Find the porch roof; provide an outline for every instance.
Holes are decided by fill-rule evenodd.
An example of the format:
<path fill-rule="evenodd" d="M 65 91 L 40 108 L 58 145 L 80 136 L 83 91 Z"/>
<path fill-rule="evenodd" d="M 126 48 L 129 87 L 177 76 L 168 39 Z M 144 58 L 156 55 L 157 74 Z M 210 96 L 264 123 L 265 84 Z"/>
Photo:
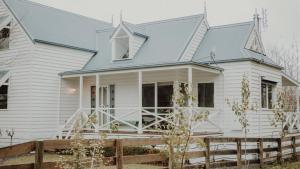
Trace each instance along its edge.
<path fill-rule="evenodd" d="M 282 85 L 285 86 L 299 86 L 299 82 L 295 79 L 284 72 L 282 70 Z"/>
<path fill-rule="evenodd" d="M 208 69 L 219 72 L 223 71 L 224 69 L 219 67 L 208 65 L 210 64 L 204 64 L 196 62 L 190 61 L 188 62 L 182 62 L 172 63 L 160 64 L 150 65 L 146 65 L 131 67 L 124 67 L 108 68 L 92 70 L 79 70 L 63 72 L 58 75 L 64 76 L 73 75 L 88 74 L 104 72 L 123 71 L 130 70 L 134 70 L 152 68 L 163 68 L 175 66 L 196 66 Z"/>

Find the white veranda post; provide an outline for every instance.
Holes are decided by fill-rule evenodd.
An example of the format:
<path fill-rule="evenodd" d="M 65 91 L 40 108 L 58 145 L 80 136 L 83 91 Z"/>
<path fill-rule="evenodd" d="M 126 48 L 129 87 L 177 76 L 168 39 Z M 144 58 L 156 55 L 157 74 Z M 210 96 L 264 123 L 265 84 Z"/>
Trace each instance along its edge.
<path fill-rule="evenodd" d="M 95 101 L 96 101 L 95 107 L 95 111 L 97 116 L 97 126 L 99 129 L 99 122 L 100 124 L 99 116 L 99 112 L 98 114 L 99 108 L 99 95 L 100 81 L 99 81 L 100 79 L 99 74 L 96 74 L 96 97 Z"/>
<path fill-rule="evenodd" d="M 192 95 L 193 97 L 192 88 L 192 82 L 193 84 L 192 75 L 193 77 L 192 67 L 188 67 L 188 97 L 189 95 L 188 99 L 189 115 L 189 123 L 191 122 L 192 114 L 193 113 L 192 110 L 192 105 L 193 107 L 192 102 Z"/>
<path fill-rule="evenodd" d="M 299 86 L 297 86 L 296 89 L 296 103 L 297 101 L 296 106 L 296 112 L 299 113 Z"/>
<path fill-rule="evenodd" d="M 193 84 L 192 77 L 193 76 L 192 73 L 193 75 L 192 69 L 190 66 L 188 69 L 188 95 L 191 96 L 192 96 L 192 82 Z M 192 105 L 192 97 L 189 97 L 188 102 L 188 106 L 191 107 Z"/>
<path fill-rule="evenodd" d="M 82 109 L 83 107 L 83 76 L 81 75 L 79 79 L 79 109 Z"/>
<path fill-rule="evenodd" d="M 138 129 L 138 133 L 141 134 L 142 134 L 142 110 L 143 112 L 142 103 L 142 73 L 140 70 L 138 73 L 138 96 L 139 102 L 138 100 L 139 106 L 138 105 L 139 109 L 139 118 Z"/>

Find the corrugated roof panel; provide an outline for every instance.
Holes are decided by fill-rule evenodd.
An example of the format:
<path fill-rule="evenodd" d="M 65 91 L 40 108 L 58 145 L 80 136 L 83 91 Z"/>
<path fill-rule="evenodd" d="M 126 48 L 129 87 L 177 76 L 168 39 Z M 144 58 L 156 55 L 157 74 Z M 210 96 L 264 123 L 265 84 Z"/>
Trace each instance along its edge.
<path fill-rule="evenodd" d="M 147 40 L 142 46 L 136 54 L 133 59 L 129 60 L 116 61 L 112 61 L 112 54 L 111 43 L 109 40 L 110 36 L 114 30 L 112 29 L 104 31 L 98 33 L 99 47 L 99 53 L 90 60 L 83 70 L 93 70 L 109 68 L 126 67 L 134 66 L 151 65 L 169 63 L 176 63 L 179 56 L 180 56 L 181 52 L 188 41 L 198 23 L 203 19 L 203 15 L 195 15 L 191 16 L 179 18 L 156 22 L 152 22 L 148 23 L 135 25 L 127 23 L 131 30 L 134 30 L 144 35 L 149 36 Z"/>
<path fill-rule="evenodd" d="M 97 50 L 96 49 L 96 30 L 100 30 L 112 27 L 111 24 L 72 13 L 60 10 L 25 0 L 3 0 L 7 5 L 32 39 L 37 41 L 65 46 L 93 51 Z"/>

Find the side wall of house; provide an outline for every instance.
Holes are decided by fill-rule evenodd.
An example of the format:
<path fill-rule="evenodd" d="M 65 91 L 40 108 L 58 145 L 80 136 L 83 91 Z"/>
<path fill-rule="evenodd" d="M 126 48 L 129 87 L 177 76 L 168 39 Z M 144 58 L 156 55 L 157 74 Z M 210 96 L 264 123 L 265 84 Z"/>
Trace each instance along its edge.
<path fill-rule="evenodd" d="M 277 132 L 281 129 L 271 126 L 271 119 L 273 119 L 273 114 L 272 110 L 261 109 L 261 79 L 262 77 L 268 80 L 275 82 L 277 82 L 277 84 L 274 90 L 273 96 L 273 100 L 276 100 L 276 91 L 277 89 L 282 87 L 282 81 L 281 70 L 260 64 L 256 63 L 252 63 L 251 66 L 251 76 L 250 83 L 252 100 L 252 104 L 257 104 L 259 108 L 258 109 L 258 110 L 253 112 L 249 114 L 250 132 L 250 134 L 257 135 L 266 136 L 266 135 L 270 136 L 278 133 Z"/>
<path fill-rule="evenodd" d="M 225 101 L 227 99 L 231 102 L 236 101 L 240 101 L 241 99 L 241 82 L 244 74 L 248 76 L 251 75 L 251 62 L 246 61 L 244 62 L 235 62 L 218 64 L 218 66 L 222 67 L 224 69 L 223 74 L 223 79 L 220 81 L 223 81 L 224 85 L 223 84 L 224 91 L 223 95 L 224 95 L 223 99 L 220 102 L 223 107 L 223 112 L 218 118 L 220 119 L 220 123 L 219 123 L 222 127 L 225 133 L 227 133 L 232 134 L 236 132 L 240 132 L 241 128 L 239 123 L 236 117 L 232 111 L 231 108 Z"/>
<path fill-rule="evenodd" d="M 34 137 L 35 138 L 53 137 L 59 126 L 59 110 L 61 105 L 62 110 L 67 111 L 74 111 L 78 107 L 73 107 L 74 103 L 72 102 L 77 99 L 76 94 L 72 95 L 67 95 L 64 91 L 68 90 L 69 85 L 77 87 L 75 84 L 70 82 L 68 83 L 62 79 L 62 83 L 59 82 L 61 78 L 58 74 L 65 71 L 76 70 L 81 69 L 87 62 L 91 57 L 93 53 L 70 49 L 46 44 L 36 43 L 34 50 L 34 56 L 32 62 L 32 77 L 31 81 L 32 85 L 31 98 L 33 106 L 31 111 L 32 121 L 32 129 L 35 134 Z M 60 102 L 60 92 L 62 93 L 62 99 L 67 99 Z M 64 88 L 60 91 L 60 85 Z"/>
<path fill-rule="evenodd" d="M 238 62 L 224 63 L 218 65 L 224 69 L 223 76 L 224 74 L 224 100 L 223 104 L 224 108 L 224 112 L 222 114 L 218 119 L 222 119 L 220 123 L 225 132 L 231 135 L 241 133 L 241 126 L 237 120 L 237 118 L 232 111 L 230 106 L 225 102 L 227 98 L 230 102 L 237 101 L 241 102 L 241 82 L 244 74 L 248 77 L 250 90 L 250 107 L 257 107 L 257 111 L 250 111 L 247 115 L 249 122 L 249 135 L 258 136 L 274 135 L 278 132 L 278 128 L 271 127 L 271 120 L 273 116 L 272 110 L 261 109 L 261 77 L 265 78 L 272 81 L 277 82 L 276 88 L 281 88 L 282 82 L 280 70 L 264 65 L 253 62 L 247 61 L 242 62 Z M 276 96 L 276 92 L 273 93 L 273 100 Z"/>
<path fill-rule="evenodd" d="M 15 133 L 13 139 L 13 143 L 21 142 L 26 141 L 30 138 L 30 133 L 32 129 L 31 122 L 31 114 L 30 109 L 32 104 L 30 92 L 31 94 L 32 64 L 31 66 L 32 58 L 32 54 L 33 44 L 32 42 L 18 23 L 13 17 L 13 21 L 11 23 L 9 49 L 5 49 L 0 51 L 0 70 L 9 70 L 11 75 L 9 80 L 8 95 L 8 110 L 0 110 L 0 128 L 2 132 L 2 136 L 0 136 L 0 146 L 10 145 L 10 140 L 5 131 L 14 129 Z M 0 16 L 10 15 L 12 18 L 13 16 L 8 9 L 2 0 L 0 2 Z"/>

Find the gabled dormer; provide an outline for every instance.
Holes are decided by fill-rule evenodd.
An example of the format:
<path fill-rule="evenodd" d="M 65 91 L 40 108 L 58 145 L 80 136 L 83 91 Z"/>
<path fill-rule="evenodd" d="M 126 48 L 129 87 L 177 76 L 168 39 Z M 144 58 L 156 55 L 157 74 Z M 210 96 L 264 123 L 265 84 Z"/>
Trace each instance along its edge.
<path fill-rule="evenodd" d="M 256 12 L 254 15 L 254 25 L 247 42 L 245 48 L 258 53 L 265 54 L 265 50 L 262 41 L 260 29 L 260 19 L 258 14 Z"/>
<path fill-rule="evenodd" d="M 147 36 L 140 33 L 136 32 L 127 26 L 127 23 L 125 23 L 121 21 L 120 25 L 116 28 L 111 37 L 112 53 L 112 60 L 115 61 L 122 60 L 126 60 L 134 58 L 134 57 L 137 52 L 142 46 L 147 39 L 148 38 Z M 130 25 L 131 28 L 135 25 Z"/>

